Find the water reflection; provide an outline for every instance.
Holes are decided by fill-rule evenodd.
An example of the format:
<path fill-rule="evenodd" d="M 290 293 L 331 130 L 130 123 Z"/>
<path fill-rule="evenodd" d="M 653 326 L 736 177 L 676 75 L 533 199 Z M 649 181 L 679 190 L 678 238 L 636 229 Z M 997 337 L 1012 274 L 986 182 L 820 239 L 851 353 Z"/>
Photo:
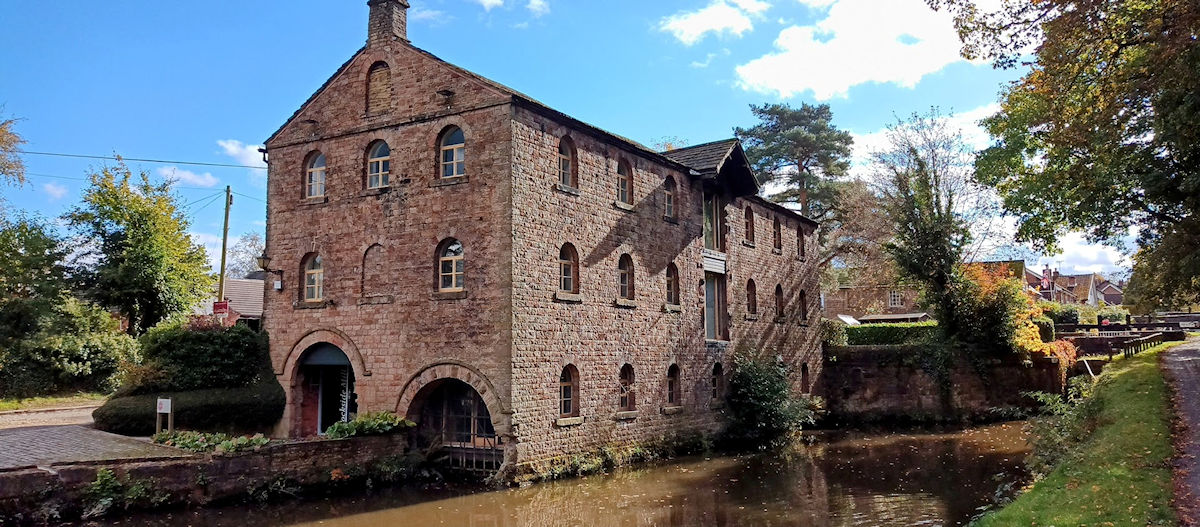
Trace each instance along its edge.
<path fill-rule="evenodd" d="M 791 526 L 834 527 L 868 525 L 959 525 L 968 521 L 1001 483 L 996 475 L 1017 470 L 1027 449 L 1021 424 L 1000 424 L 958 432 L 902 434 L 822 433 L 815 445 L 798 446 L 783 454 L 700 459 L 619 471 L 607 475 L 498 491 L 465 493 L 460 489 L 425 490 L 401 489 L 353 499 L 337 499 L 264 508 L 252 507 L 206 510 L 126 520 L 124 525 L 295 525 L 350 526 L 435 525 L 485 527 L 550 526 L 628 527 L 657 526 Z"/>

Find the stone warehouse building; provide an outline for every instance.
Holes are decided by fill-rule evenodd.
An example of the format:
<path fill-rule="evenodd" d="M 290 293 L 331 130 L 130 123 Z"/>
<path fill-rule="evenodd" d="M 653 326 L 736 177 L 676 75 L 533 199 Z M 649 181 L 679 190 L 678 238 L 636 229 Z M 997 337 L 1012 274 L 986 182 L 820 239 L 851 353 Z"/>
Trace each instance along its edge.
<path fill-rule="evenodd" d="M 292 436 L 313 435 L 359 411 L 391 410 L 416 420 L 423 440 L 441 443 L 456 462 L 472 468 L 519 470 L 560 455 L 658 438 L 679 431 L 714 431 L 722 421 L 722 396 L 733 350 L 744 348 L 779 356 L 795 365 L 797 391 L 808 391 L 820 365 L 818 289 L 813 221 L 757 197 L 758 185 L 739 142 L 728 140 L 660 153 L 569 117 L 508 88 L 447 63 L 408 43 L 405 0 L 370 0 L 369 39 L 266 143 L 269 159 L 267 253 L 274 278 L 268 280 L 264 318 L 276 374 L 288 393 L 288 407 L 277 433 Z"/>

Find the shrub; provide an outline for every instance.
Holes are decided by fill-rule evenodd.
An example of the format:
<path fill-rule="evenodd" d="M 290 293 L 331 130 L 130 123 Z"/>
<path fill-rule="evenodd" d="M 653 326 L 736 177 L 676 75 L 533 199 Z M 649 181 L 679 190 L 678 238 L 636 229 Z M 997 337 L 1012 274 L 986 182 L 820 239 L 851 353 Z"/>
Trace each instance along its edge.
<path fill-rule="evenodd" d="M 1070 458 L 1091 434 L 1097 424 L 1096 417 L 1099 411 L 1099 404 L 1093 396 L 1095 383 L 1090 377 L 1081 376 L 1070 379 L 1065 400 L 1061 395 L 1042 392 L 1034 392 L 1025 394 L 1041 404 L 1041 415 L 1032 420 L 1031 433 L 1032 450 L 1027 460 L 1027 464 L 1036 479 L 1047 474 L 1062 462 Z"/>
<path fill-rule="evenodd" d="M 194 452 L 204 453 L 208 452 L 229 453 L 256 450 L 269 443 L 269 439 L 260 434 L 256 434 L 252 436 L 238 436 L 234 437 L 221 433 L 209 433 L 190 431 L 183 431 L 167 432 L 156 433 L 152 438 L 154 442 Z"/>
<path fill-rule="evenodd" d="M 1053 342 L 1055 339 L 1055 334 L 1054 321 L 1050 318 L 1043 315 L 1033 319 L 1034 324 L 1038 326 L 1039 335 L 1043 343 Z"/>
<path fill-rule="evenodd" d="M 397 432 L 413 427 L 415 423 L 403 418 L 392 412 L 386 411 L 370 412 L 361 414 L 351 421 L 334 423 L 326 431 L 326 436 L 333 439 L 337 439 L 356 436 L 379 435 Z"/>
<path fill-rule="evenodd" d="M 816 416 L 816 404 L 806 397 L 795 395 L 792 389 L 787 368 L 781 361 L 760 357 L 752 357 L 742 354 L 734 358 L 734 369 L 729 379 L 727 400 L 729 404 L 730 420 L 724 434 L 723 441 L 726 445 L 738 448 L 752 448 L 763 449 L 781 445 L 790 440 L 792 434 L 800 430 L 804 425 L 814 423 Z"/>
<path fill-rule="evenodd" d="M 209 323 L 202 318 L 190 321 L 170 321 L 153 328 L 140 338 L 144 372 L 142 376 L 126 375 L 126 379 L 133 384 L 122 386 L 121 393 L 131 395 L 165 391 L 175 392 L 201 389 L 242 387 L 253 383 L 270 364 L 266 335 L 240 325 L 226 327 Z"/>
<path fill-rule="evenodd" d="M 261 382 L 242 387 L 145 394 L 112 398 L 93 412 L 96 428 L 117 434 L 147 436 L 154 432 L 156 401 L 157 397 L 172 398 L 176 426 L 193 430 L 230 432 L 234 433 L 268 431 L 281 418 L 285 403 L 285 394 L 279 383 L 272 377 Z"/>
<path fill-rule="evenodd" d="M 1057 302 L 1039 301 L 1038 305 L 1049 318 L 1056 324 L 1076 324 L 1080 323 L 1080 314 L 1077 306 L 1068 304 L 1062 304 Z"/>
<path fill-rule="evenodd" d="M 845 327 L 848 345 L 893 345 L 912 344 L 925 341 L 937 331 L 937 322 L 924 322 L 888 324 L 884 323 L 866 324 Z"/>
<path fill-rule="evenodd" d="M 1080 324 L 1099 324 L 1106 320 L 1114 324 L 1124 324 L 1129 311 L 1122 306 L 1115 306 L 1104 304 L 1097 307 L 1089 306 L 1080 306 L 1079 311 Z"/>
<path fill-rule="evenodd" d="M 833 319 L 822 318 L 820 326 L 822 342 L 831 345 L 844 346 L 848 344 L 847 325 L 839 320 Z"/>
<path fill-rule="evenodd" d="M 133 339 L 120 331 L 119 323 L 107 311 L 93 304 L 65 295 L 51 303 L 36 299 L 11 298 L 0 301 L 0 354 L 0 394 L 11 397 L 28 397 L 74 390 L 111 392 L 116 386 L 116 375 L 119 363 L 137 358 L 137 347 Z"/>

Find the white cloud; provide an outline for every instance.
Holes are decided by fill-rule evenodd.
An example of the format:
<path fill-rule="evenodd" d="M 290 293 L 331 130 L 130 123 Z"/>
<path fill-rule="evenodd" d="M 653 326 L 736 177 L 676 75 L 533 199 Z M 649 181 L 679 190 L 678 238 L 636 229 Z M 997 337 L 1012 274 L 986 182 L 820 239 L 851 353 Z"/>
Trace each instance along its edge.
<path fill-rule="evenodd" d="M 1000 108 L 999 103 L 992 103 L 961 113 L 953 114 L 946 118 L 951 129 L 956 129 L 962 132 L 964 141 L 971 147 L 980 151 L 990 145 L 990 138 L 987 132 L 979 125 L 981 120 L 998 112 Z M 887 128 L 883 128 L 872 132 L 859 134 L 854 133 L 853 160 L 852 174 L 861 177 L 865 175 L 863 171 L 869 163 L 870 154 L 888 148 Z M 908 116 L 899 116 L 903 119 Z"/>
<path fill-rule="evenodd" d="M 704 61 L 694 61 L 689 65 L 694 68 L 707 68 L 715 58 L 723 56 L 729 56 L 731 52 L 728 48 L 724 48 L 718 53 L 708 53 Z"/>
<path fill-rule="evenodd" d="M 720 34 L 728 34 L 739 37 L 744 33 L 753 29 L 753 23 L 747 14 L 757 14 L 769 7 L 767 3 L 757 0 L 732 0 L 735 5 L 731 5 L 724 0 L 716 0 L 706 7 L 695 11 L 678 13 L 665 18 L 660 22 L 659 29 L 672 34 L 682 43 L 689 46 L 697 43 L 709 33 Z"/>
<path fill-rule="evenodd" d="M 921 0 L 801 0 L 806 6 L 829 6 L 826 16 L 812 25 L 792 25 L 783 29 L 774 43 L 776 50 L 736 68 L 740 84 L 746 90 L 778 95 L 785 98 L 808 92 L 819 100 L 846 96 L 851 87 L 870 82 L 893 83 L 903 87 L 914 87 L 925 75 L 939 71 L 947 65 L 962 60 L 959 54 L 961 45 L 948 14 L 933 11 Z"/>
<path fill-rule="evenodd" d="M 265 188 L 267 172 L 265 169 L 267 165 L 262 159 L 262 155 L 258 150 L 262 145 L 246 144 L 237 140 L 228 139 L 217 141 L 224 154 L 235 160 L 239 164 L 254 167 L 259 167 L 263 169 L 253 169 L 249 170 L 250 181 L 255 185 L 261 188 Z"/>
<path fill-rule="evenodd" d="M 504 0 L 474 0 L 478 3 L 487 11 L 497 7 L 502 7 L 504 3 Z"/>
<path fill-rule="evenodd" d="M 206 173 L 200 174 L 173 166 L 166 166 L 157 169 L 157 173 L 164 178 L 175 182 L 182 183 L 186 185 L 202 187 L 213 187 L 220 181 L 210 173 Z"/>
<path fill-rule="evenodd" d="M 408 20 L 416 22 L 444 22 L 450 19 L 448 15 L 442 11 L 417 7 L 413 7 L 408 14 Z"/>
<path fill-rule="evenodd" d="M 536 18 L 547 14 L 550 12 L 550 7 L 547 0 L 529 0 L 529 1 L 526 7 Z"/>
<path fill-rule="evenodd" d="M 1132 264 L 1130 256 L 1115 248 L 1109 246 L 1088 243 L 1081 233 L 1069 233 L 1060 239 L 1061 254 L 1043 258 L 1042 263 L 1050 263 L 1052 267 L 1057 267 L 1062 273 L 1079 274 L 1091 272 L 1110 273 L 1119 269 L 1130 269 Z"/>
<path fill-rule="evenodd" d="M 46 183 L 42 185 L 42 189 L 49 197 L 52 201 L 63 198 L 67 194 L 68 190 L 65 186 L 53 183 Z"/>
<path fill-rule="evenodd" d="M 821 9 L 826 8 L 837 2 L 839 0 L 796 0 L 801 4 L 811 8 Z"/>

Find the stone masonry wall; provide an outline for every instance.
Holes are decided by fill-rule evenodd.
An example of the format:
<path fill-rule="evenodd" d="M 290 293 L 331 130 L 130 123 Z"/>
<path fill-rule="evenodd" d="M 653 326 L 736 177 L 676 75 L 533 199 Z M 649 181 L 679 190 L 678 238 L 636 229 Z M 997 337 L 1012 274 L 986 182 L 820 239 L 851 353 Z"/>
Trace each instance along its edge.
<path fill-rule="evenodd" d="M 783 254 L 771 254 L 769 247 L 753 249 L 740 245 L 741 199 L 725 207 L 731 229 L 728 235 L 730 342 L 705 342 L 703 326 L 701 186 L 696 180 L 630 150 L 599 139 L 538 114 L 518 108 L 513 123 L 513 364 L 513 421 L 519 439 L 518 458 L 523 463 L 594 449 L 609 444 L 628 444 L 682 431 L 714 432 L 722 421 L 720 405 L 712 401 L 710 381 L 714 363 L 721 362 L 727 374 L 731 370 L 730 354 L 741 341 L 794 360 L 808 360 L 814 376 L 819 368 L 815 321 L 820 318 L 814 261 L 798 261 L 794 221 L 785 222 Z M 808 286 L 812 326 L 775 322 L 767 308 L 776 283 L 782 283 L 791 298 Z M 568 241 L 578 250 L 580 267 L 580 301 L 556 301 L 559 248 Z M 579 369 L 582 422 L 559 423 L 558 377 L 568 363 Z M 556 158 L 560 137 L 569 135 L 576 147 L 578 165 L 577 190 L 559 188 Z M 636 307 L 618 307 L 618 258 L 630 253 L 635 267 Z M 626 362 L 635 368 L 636 415 L 618 414 L 619 370 Z M 614 205 L 617 162 L 626 159 L 634 169 L 632 210 Z M 667 370 L 673 363 L 681 368 L 683 405 L 680 413 L 664 414 Z M 760 311 L 769 314 L 754 321 L 744 319 L 744 279 L 751 275 L 760 281 Z M 673 261 L 679 270 L 682 303 L 678 312 L 665 308 L 666 268 Z M 677 183 L 677 221 L 664 220 L 663 185 L 667 176 Z"/>

